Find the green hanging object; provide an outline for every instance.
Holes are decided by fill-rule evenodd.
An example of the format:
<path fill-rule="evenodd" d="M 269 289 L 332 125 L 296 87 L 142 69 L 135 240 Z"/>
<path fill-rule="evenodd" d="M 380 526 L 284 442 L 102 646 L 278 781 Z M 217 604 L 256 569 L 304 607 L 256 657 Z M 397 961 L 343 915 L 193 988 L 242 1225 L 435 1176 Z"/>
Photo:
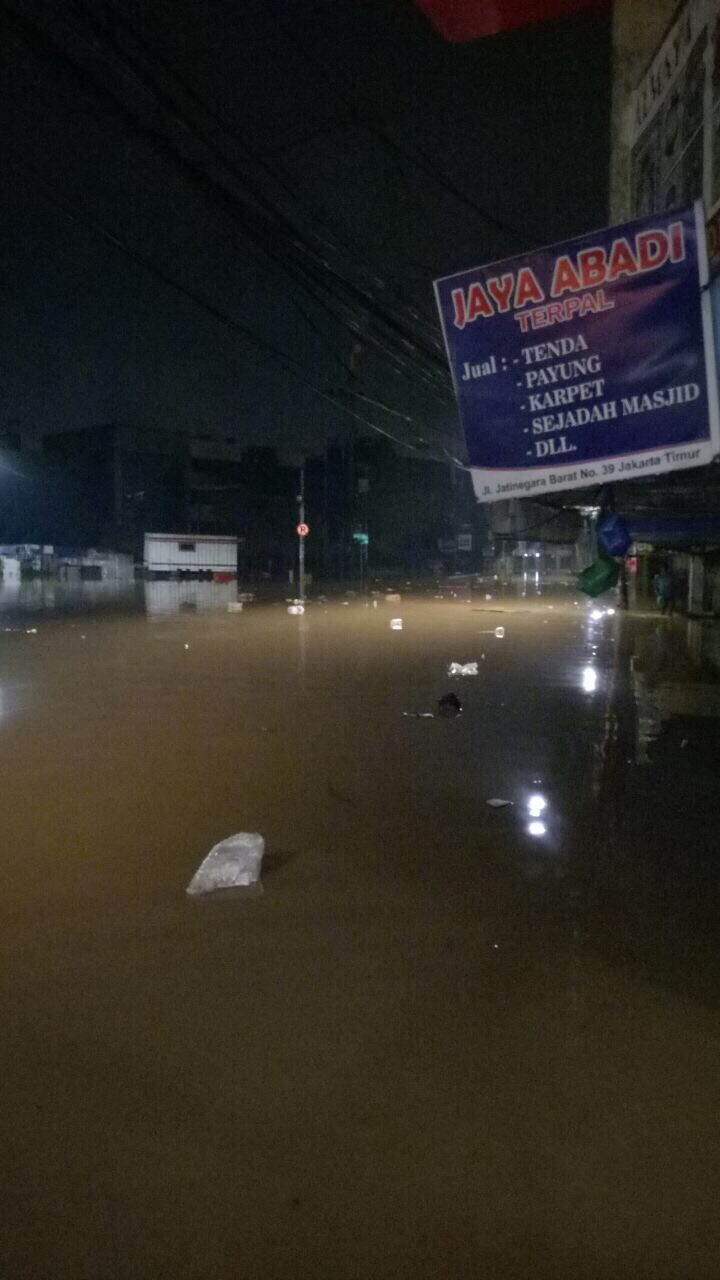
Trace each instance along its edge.
<path fill-rule="evenodd" d="M 577 589 L 594 598 L 616 586 L 619 578 L 619 567 L 615 560 L 601 554 L 595 562 L 580 573 L 577 579 Z"/>

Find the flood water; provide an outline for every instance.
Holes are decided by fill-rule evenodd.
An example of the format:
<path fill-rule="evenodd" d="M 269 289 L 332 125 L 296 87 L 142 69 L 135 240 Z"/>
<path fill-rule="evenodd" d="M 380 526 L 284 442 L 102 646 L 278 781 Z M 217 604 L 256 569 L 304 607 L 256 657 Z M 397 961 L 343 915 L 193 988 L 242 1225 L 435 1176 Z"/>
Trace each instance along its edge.
<path fill-rule="evenodd" d="M 394 603 L 332 599 L 291 618 L 282 602 L 226 613 L 234 587 L 117 595 L 84 596 L 0 598 L 0 747 L 2 751 L 2 1218 L 0 1274 L 14 1280 L 440 1280 L 718 1280 L 720 1249 L 720 980 L 716 956 L 718 891 L 715 768 L 720 710 L 714 624 L 611 615 L 562 595 L 525 600 L 419 596 Z M 261 895 L 191 901 L 184 889 L 213 843 L 240 830 L 262 832 L 268 845 Z M 452 689 L 464 705 L 456 718 L 404 716 L 431 710 Z M 478 662 L 478 677 L 448 679 L 448 662 Z"/>

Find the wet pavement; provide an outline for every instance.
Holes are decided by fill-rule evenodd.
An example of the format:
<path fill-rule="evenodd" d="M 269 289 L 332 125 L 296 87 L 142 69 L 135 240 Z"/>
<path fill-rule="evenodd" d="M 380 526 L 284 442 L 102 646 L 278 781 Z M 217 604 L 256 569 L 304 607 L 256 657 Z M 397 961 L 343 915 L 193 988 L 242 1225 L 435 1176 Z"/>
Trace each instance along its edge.
<path fill-rule="evenodd" d="M 99 590 L 75 612 L 71 599 L 0 601 L 0 742 L 3 764 L 3 893 L 0 905 L 3 1218 L 0 1275 L 27 1280 L 208 1280 L 496 1278 L 506 1280 L 715 1280 L 720 1272 L 720 1056 L 715 779 L 718 739 L 718 624 L 611 615 L 560 595 L 512 601 L 483 595 L 312 602 L 303 616 L 288 616 L 285 603 L 251 605 L 229 615 L 227 589 L 155 593 L 153 606 L 132 585 L 121 600 Z M 238 830 L 262 831 L 268 846 L 261 896 L 190 901 L 184 889 L 210 845 Z M 452 690 L 464 705 L 460 716 L 417 717 Z M 447 664 L 478 661 L 478 676 L 448 678 Z"/>

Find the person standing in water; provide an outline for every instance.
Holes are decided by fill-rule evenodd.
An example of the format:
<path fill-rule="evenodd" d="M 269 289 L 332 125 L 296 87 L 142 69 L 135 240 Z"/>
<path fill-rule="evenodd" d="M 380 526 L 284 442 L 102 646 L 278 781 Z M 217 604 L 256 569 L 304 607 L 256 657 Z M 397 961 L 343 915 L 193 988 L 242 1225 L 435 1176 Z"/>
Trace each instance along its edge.
<path fill-rule="evenodd" d="M 674 609 L 674 597 L 672 577 L 668 565 L 664 565 L 655 576 L 653 582 L 658 606 L 663 616 L 672 616 Z"/>

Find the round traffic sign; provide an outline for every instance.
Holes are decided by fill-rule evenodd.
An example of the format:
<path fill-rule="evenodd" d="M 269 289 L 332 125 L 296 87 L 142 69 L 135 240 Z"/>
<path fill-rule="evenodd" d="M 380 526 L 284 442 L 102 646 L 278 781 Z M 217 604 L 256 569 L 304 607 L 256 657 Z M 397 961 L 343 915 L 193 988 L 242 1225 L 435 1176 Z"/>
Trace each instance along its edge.
<path fill-rule="evenodd" d="M 297 527 L 297 532 L 298 536 L 302 537 L 306 537 L 310 531 L 309 526 L 305 523 L 300 523 Z"/>

